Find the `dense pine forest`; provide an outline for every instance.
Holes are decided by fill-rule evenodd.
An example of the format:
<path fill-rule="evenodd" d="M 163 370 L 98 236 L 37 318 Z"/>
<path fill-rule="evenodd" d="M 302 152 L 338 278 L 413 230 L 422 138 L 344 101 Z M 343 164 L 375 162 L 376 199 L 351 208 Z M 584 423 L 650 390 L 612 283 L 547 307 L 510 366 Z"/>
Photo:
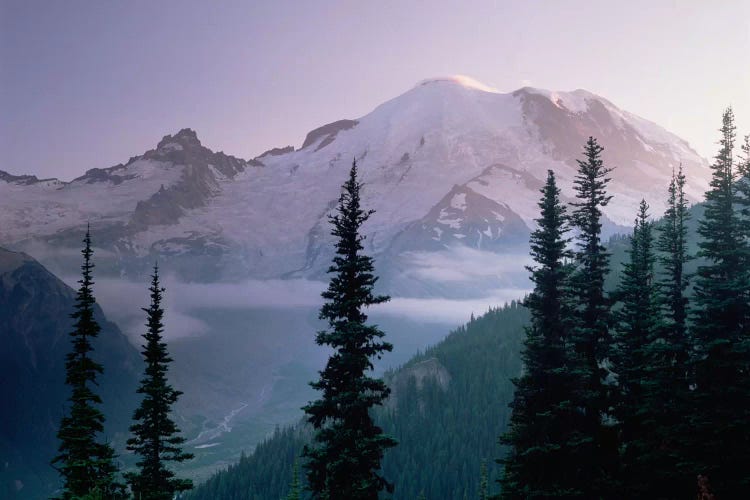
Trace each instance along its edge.
<path fill-rule="evenodd" d="M 633 234 L 602 241 L 603 210 L 613 197 L 606 192 L 612 167 L 603 163 L 603 147 L 591 136 L 584 146 L 574 184 L 576 200 L 564 205 L 552 170 L 540 192 L 540 214 L 530 240 L 532 292 L 522 300 L 488 311 L 381 379 L 372 375 L 373 361 L 392 349 L 386 334 L 368 321 L 367 308 L 390 299 L 376 293 L 377 275 L 372 258 L 365 254 L 360 229 L 373 212 L 362 206 L 355 161 L 334 213 L 329 218 L 337 244 L 320 318 L 328 321 L 315 340 L 333 351 L 318 380 L 312 382 L 320 397 L 303 408 L 306 418 L 295 427 L 279 430 L 250 454 L 190 492 L 192 482 L 175 476 L 168 464 L 192 459 L 169 412 L 181 393 L 168 385 L 169 356 L 163 337 L 162 287 L 154 267 L 143 349 L 145 374 L 138 392 L 143 401 L 134 414 L 128 449 L 140 456 L 136 471 L 119 471 L 113 448 L 101 437 L 106 425 L 95 383 L 106 368 L 96 362 L 91 341 L 100 331 L 94 316 L 92 245 L 89 231 L 84 238 L 83 264 L 66 367 L 70 406 L 59 427 L 60 453 L 52 460 L 63 479 L 62 499 L 167 498 L 245 500 L 285 498 L 365 499 L 514 498 L 689 498 L 740 498 L 750 485 L 744 464 L 750 463 L 750 271 L 750 135 L 738 147 L 733 114 L 730 108 L 722 115 L 721 138 L 705 203 L 692 209 L 686 202 L 682 169 L 676 169 L 664 191 L 668 209 L 657 222 L 645 199 L 635 214 Z"/>

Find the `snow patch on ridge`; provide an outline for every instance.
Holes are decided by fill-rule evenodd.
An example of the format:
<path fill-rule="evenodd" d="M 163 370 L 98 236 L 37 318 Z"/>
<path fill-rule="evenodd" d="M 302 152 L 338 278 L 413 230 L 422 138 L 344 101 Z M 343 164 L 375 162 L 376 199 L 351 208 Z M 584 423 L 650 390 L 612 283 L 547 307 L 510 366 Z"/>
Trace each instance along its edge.
<path fill-rule="evenodd" d="M 463 211 L 466 209 L 466 193 L 458 193 L 451 199 L 450 206 L 453 208 Z"/>
<path fill-rule="evenodd" d="M 459 229 L 461 226 L 462 219 L 458 217 L 453 217 L 451 214 L 447 213 L 445 208 L 441 209 L 439 217 L 436 221 L 440 224 L 449 226 L 452 229 Z"/>
<path fill-rule="evenodd" d="M 557 107 L 561 109 L 565 109 L 574 114 L 585 113 L 589 108 L 588 100 L 597 98 L 598 97 L 587 91 L 579 89 L 571 92 L 567 92 L 553 91 L 545 89 L 529 87 L 525 87 L 526 91 L 544 96 Z"/>

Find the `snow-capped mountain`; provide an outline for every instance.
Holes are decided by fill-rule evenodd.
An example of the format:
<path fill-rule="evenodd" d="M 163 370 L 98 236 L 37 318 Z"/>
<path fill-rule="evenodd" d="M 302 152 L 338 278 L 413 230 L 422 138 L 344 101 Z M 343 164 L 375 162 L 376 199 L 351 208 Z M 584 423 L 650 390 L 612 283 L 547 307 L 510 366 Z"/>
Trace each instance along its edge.
<path fill-rule="evenodd" d="M 114 167 L 93 169 L 71 182 L 0 172 L 0 246 L 28 253 L 51 271 L 72 282 L 80 266 L 81 237 L 90 222 L 96 248 L 96 295 L 108 315 L 138 344 L 149 271 L 157 256 L 167 280 L 167 330 L 175 365 L 170 375 L 178 387 L 188 388 L 179 408 L 197 463 L 189 465 L 204 475 L 235 459 L 276 423 L 299 419 L 299 408 L 309 397 L 307 382 L 319 368 L 325 354 L 312 342 L 321 283 L 283 278 L 323 279 L 332 251 L 328 216 L 334 208 L 353 159 L 360 168 L 365 206 L 377 210 L 365 227 L 367 251 L 374 256 L 382 290 L 397 298 L 372 313 L 397 348 L 377 369 L 403 364 L 414 352 L 440 340 L 447 329 L 492 304 L 519 297 L 527 285 L 528 239 L 538 213 L 537 200 L 548 169 L 556 171 L 565 198 L 573 199 L 572 183 L 585 140 L 594 135 L 605 148 L 604 161 L 613 168 L 610 192 L 615 196 L 605 212 L 610 233 L 631 224 L 640 198 L 647 198 L 656 217 L 663 212 L 666 188 L 673 168 L 682 163 L 688 177 L 688 196 L 698 202 L 708 185 L 709 168 L 686 142 L 654 124 L 622 110 L 605 99 L 585 91 L 557 92 L 528 88 L 502 94 L 463 77 L 426 80 L 360 118 L 336 121 L 311 131 L 299 147 L 274 148 L 249 161 L 206 148 L 190 128 L 162 138 L 155 148 Z M 31 258 L 7 251 L 5 270 L 0 250 L 0 272 L 30 268 Z M 35 361 L 22 357 L 28 345 L 11 345 L 7 356 L 32 374 Z M 29 295 L 8 272 L 5 280 L 21 299 L 50 297 L 39 293 Z M 20 308 L 36 318 L 57 301 L 39 300 L 37 306 Z M 442 308 L 467 313 L 459 320 L 439 318 Z M 28 283 L 39 285 L 40 265 L 39 270 Z"/>
<path fill-rule="evenodd" d="M 321 276 L 330 261 L 329 215 L 353 159 L 357 159 L 364 185 L 364 203 L 377 211 L 366 227 L 368 251 L 384 262 L 386 283 L 406 293 L 430 293 L 429 278 L 412 272 L 427 256 L 463 247 L 501 253 L 524 249 L 537 212 L 538 192 L 549 168 L 557 173 L 565 197 L 573 197 L 572 182 L 585 140 L 594 135 L 604 147 L 605 164 L 614 167 L 610 189 L 615 197 L 605 212 L 613 228 L 630 225 L 641 197 L 649 201 L 656 216 L 663 212 L 666 187 L 673 168 L 682 163 L 688 177 L 687 195 L 698 202 L 706 187 L 709 174 L 705 161 L 684 141 L 655 124 L 620 109 L 606 99 L 583 90 L 559 92 L 528 88 L 502 94 L 466 78 L 428 79 L 357 120 L 340 120 L 309 132 L 300 148 L 275 148 L 250 161 L 207 150 L 190 128 L 162 139 L 155 149 L 112 168 L 90 170 L 70 183 L 0 173 L 0 243 L 28 251 L 49 264 L 62 257 L 61 249 L 78 247 L 84 224 L 91 222 L 97 244 L 110 255 L 104 267 L 116 273 L 141 275 L 156 255 L 169 256 L 171 268 L 187 279 L 200 281 Z M 418 275 L 419 287 L 404 284 Z"/>

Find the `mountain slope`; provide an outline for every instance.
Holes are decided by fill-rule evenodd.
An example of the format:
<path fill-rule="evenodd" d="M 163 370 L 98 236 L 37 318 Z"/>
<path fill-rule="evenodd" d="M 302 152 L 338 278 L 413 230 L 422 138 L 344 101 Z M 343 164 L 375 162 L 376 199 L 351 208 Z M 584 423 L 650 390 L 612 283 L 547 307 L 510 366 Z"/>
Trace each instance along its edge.
<path fill-rule="evenodd" d="M 524 250 L 536 211 L 536 191 L 548 168 L 555 169 L 566 197 L 573 197 L 572 181 L 582 146 L 589 134 L 598 137 L 605 148 L 605 160 L 615 168 L 611 190 L 617 196 L 606 212 L 611 229 L 629 225 L 638 202 L 644 195 L 658 212 L 662 208 L 661 195 L 673 168 L 681 162 L 688 174 L 688 195 L 696 202 L 706 186 L 708 175 L 705 163 L 685 142 L 656 125 L 620 109 L 606 99 L 581 90 L 567 93 L 525 88 L 503 95 L 459 79 L 429 79 L 356 120 L 340 120 L 310 132 L 300 148 L 275 148 L 248 162 L 206 149 L 189 128 L 164 138 L 155 149 L 109 169 L 94 169 L 69 183 L 0 174 L 0 242 L 33 252 L 54 267 L 62 252 L 50 250 L 49 245 L 67 247 L 76 242 L 73 236 L 88 219 L 92 223 L 102 247 L 112 252 L 100 267 L 116 274 L 142 275 L 155 255 L 169 255 L 181 277 L 201 281 L 234 280 L 242 278 L 321 277 L 331 257 L 327 221 L 352 158 L 357 158 L 365 185 L 365 203 L 377 211 L 366 227 L 368 250 L 400 272 L 384 272 L 384 285 L 414 295 L 440 295 L 446 292 L 432 279 L 413 287 L 401 279 L 404 270 L 419 271 L 419 256 L 464 247 L 490 251 Z"/>
<path fill-rule="evenodd" d="M 386 454 L 383 466 L 385 476 L 395 484 L 394 500 L 413 500 L 423 491 L 429 499 L 477 498 L 481 459 L 487 460 L 494 478 L 496 470 L 492 462 L 501 452 L 496 439 L 505 427 L 509 412 L 506 405 L 512 400 L 513 388 L 510 379 L 521 372 L 519 352 L 528 315 L 525 309 L 515 304 L 492 310 L 456 330 L 435 346 L 416 356 L 402 367 L 386 376 L 393 395 L 386 408 L 377 413 L 377 420 L 384 430 L 399 440 L 399 445 Z M 291 477 L 292 464 L 311 434 L 308 428 L 299 426 L 277 432 L 236 464 L 219 473 L 187 495 L 188 500 L 230 499 L 237 500 L 274 500 L 286 494 Z"/>
<path fill-rule="evenodd" d="M 691 199 L 698 199 L 709 174 L 704 162 L 681 140 L 657 126 L 621 110 L 607 100 L 584 91 L 555 92 L 526 88 L 505 95 L 455 79 L 428 80 L 356 120 L 341 120 L 309 132 L 301 148 L 275 148 L 249 161 L 210 151 L 189 128 L 162 139 L 154 149 L 111 168 L 91 170 L 71 182 L 0 173 L 0 244 L 27 251 L 59 275 L 69 276 L 78 269 L 80 234 L 90 220 L 97 247 L 97 277 L 111 276 L 139 289 L 156 257 L 177 277 L 167 296 L 184 285 L 197 296 L 182 311 L 178 302 L 169 310 L 189 314 L 186 319 L 198 323 L 202 334 L 192 339 L 184 321 L 172 323 L 168 332 L 184 337 L 169 344 L 176 360 L 173 374 L 178 387 L 189 388 L 178 409 L 203 476 L 238 457 L 241 449 L 251 447 L 277 423 L 295 419 L 309 380 L 324 352 L 314 346 L 315 306 L 307 299 L 294 309 L 274 309 L 243 286 L 213 287 L 214 283 L 283 278 L 323 279 L 332 253 L 328 220 L 353 157 L 357 158 L 364 181 L 365 205 L 378 210 L 365 228 L 367 251 L 375 257 L 381 290 L 396 297 L 392 305 L 406 310 L 421 297 L 440 298 L 432 307 L 446 309 L 443 297 L 499 301 L 488 297 L 521 295 L 528 284 L 523 266 L 528 258 L 528 236 L 537 209 L 538 189 L 549 167 L 555 170 L 569 200 L 576 159 L 588 134 L 598 136 L 606 148 L 605 159 L 614 166 L 613 201 L 607 210 L 609 234 L 630 223 L 639 198 L 645 195 L 658 214 L 671 169 L 682 161 L 688 173 Z M 399 364 L 420 348 L 441 338 L 446 330 L 406 314 L 380 321 L 395 343 Z M 142 320 L 136 303 L 117 291 L 111 316 L 133 308 L 136 315 L 116 317 L 123 325 Z M 282 302 L 295 304 L 296 294 L 310 282 L 282 280 Z M 263 280 L 258 287 L 273 296 L 273 284 Z"/>
<path fill-rule="evenodd" d="M 65 355 L 70 350 L 69 333 L 73 326 L 69 316 L 73 308 L 76 293 L 29 256 L 0 248 L 0 360 L 0 452 L 3 458 L 0 474 L 0 490 L 2 498 L 46 498 L 58 484 L 57 474 L 49 464 L 57 449 L 56 433 L 69 392 L 65 384 Z M 96 316 L 103 329 L 94 344 L 96 358 L 106 366 L 98 391 L 105 402 L 104 408 L 107 419 L 107 437 L 121 445 L 136 403 L 135 391 L 140 370 L 140 355 L 115 325 L 107 320 L 97 305 Z"/>
<path fill-rule="evenodd" d="M 383 464 L 385 476 L 395 483 L 394 499 L 413 500 L 423 491 L 428 499 L 476 498 L 478 493 L 480 462 L 487 460 L 491 481 L 500 473 L 493 461 L 504 453 L 496 440 L 507 425 L 513 393 L 511 378 L 518 376 L 522 370 L 520 353 L 529 312 L 515 302 L 507 306 L 492 310 L 450 333 L 446 338 L 385 376 L 393 395 L 385 409 L 378 412 L 378 421 L 387 432 L 399 440 L 399 445 L 386 454 Z M 188 500 L 206 500 L 214 498 L 231 498 L 235 500 L 274 500 L 286 494 L 291 476 L 292 464 L 311 435 L 307 426 L 299 425 L 276 432 L 257 447 L 255 451 L 201 485 L 188 496 Z M 606 287 L 612 291 L 617 285 L 630 245 L 627 237 L 617 235 L 606 244 L 612 258 Z M 697 248 L 697 228 L 704 209 L 703 203 L 690 208 L 691 217 L 688 223 L 688 247 L 693 256 Z M 689 262 L 685 270 L 692 274 L 702 262 L 698 259 Z M 496 485 L 491 482 L 491 490 L 497 491 Z"/>

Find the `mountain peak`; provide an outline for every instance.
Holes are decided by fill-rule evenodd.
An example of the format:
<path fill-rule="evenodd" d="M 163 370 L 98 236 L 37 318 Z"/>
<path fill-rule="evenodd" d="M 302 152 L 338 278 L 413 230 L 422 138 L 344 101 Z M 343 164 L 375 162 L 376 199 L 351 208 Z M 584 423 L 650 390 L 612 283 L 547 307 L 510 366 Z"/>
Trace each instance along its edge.
<path fill-rule="evenodd" d="M 25 263 L 34 260 L 26 254 L 21 252 L 14 252 L 0 247 L 0 274 L 4 274 L 13 271 Z"/>
<path fill-rule="evenodd" d="M 164 136 L 157 146 L 157 149 L 172 148 L 176 147 L 171 145 L 178 145 L 184 148 L 192 148 L 201 147 L 202 145 L 195 131 L 189 128 L 183 128 L 173 136 L 169 135 Z"/>
<path fill-rule="evenodd" d="M 421 81 L 414 87 L 418 87 L 426 85 L 445 83 L 457 85 L 466 88 L 493 93 L 499 93 L 499 91 L 495 88 L 485 84 L 471 77 L 464 75 L 457 75 L 430 78 Z"/>

